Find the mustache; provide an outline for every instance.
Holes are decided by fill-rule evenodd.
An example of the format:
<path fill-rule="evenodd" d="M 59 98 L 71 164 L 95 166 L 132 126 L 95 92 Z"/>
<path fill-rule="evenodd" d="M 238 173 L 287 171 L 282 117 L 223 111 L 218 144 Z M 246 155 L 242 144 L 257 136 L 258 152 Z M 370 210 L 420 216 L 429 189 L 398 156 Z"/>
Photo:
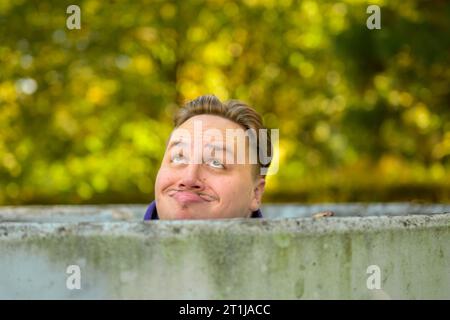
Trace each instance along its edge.
<path fill-rule="evenodd" d="M 172 188 L 168 190 L 168 195 L 171 196 L 175 195 L 178 192 L 190 192 L 196 194 L 204 200 L 209 202 L 213 201 L 218 200 L 218 197 L 215 196 L 207 193 L 201 192 L 197 192 L 193 190 L 185 189 L 180 189 Z"/>

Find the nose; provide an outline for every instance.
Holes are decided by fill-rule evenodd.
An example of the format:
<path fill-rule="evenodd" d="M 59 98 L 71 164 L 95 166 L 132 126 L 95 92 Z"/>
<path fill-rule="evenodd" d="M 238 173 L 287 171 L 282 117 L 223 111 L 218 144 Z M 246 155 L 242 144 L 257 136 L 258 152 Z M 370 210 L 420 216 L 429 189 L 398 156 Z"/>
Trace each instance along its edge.
<path fill-rule="evenodd" d="M 185 167 L 185 169 L 182 173 L 182 176 L 178 184 L 178 189 L 183 190 L 202 191 L 204 188 L 204 184 L 200 176 L 201 165 L 197 164 L 190 164 Z"/>

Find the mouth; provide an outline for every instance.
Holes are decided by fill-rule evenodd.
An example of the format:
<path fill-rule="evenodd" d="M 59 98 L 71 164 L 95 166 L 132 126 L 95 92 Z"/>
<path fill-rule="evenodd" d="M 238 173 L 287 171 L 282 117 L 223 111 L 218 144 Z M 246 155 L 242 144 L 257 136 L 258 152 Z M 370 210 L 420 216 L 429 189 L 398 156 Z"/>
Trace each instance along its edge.
<path fill-rule="evenodd" d="M 183 190 L 171 189 L 173 190 L 169 190 L 168 195 L 173 198 L 178 202 L 182 204 L 210 202 L 217 200 L 216 197 L 212 196 L 211 195 L 199 192 L 195 192 Z"/>

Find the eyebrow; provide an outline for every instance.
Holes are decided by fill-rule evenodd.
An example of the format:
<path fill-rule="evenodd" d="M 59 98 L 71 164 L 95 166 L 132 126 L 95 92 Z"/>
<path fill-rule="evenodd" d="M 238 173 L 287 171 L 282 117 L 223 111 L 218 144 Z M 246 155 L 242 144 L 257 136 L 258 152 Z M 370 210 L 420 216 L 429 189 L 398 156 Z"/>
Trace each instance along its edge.
<path fill-rule="evenodd" d="M 220 150 L 224 151 L 229 154 L 229 155 L 234 156 L 234 153 L 230 150 L 223 144 L 222 145 L 218 145 L 210 143 L 208 143 L 204 146 L 210 148 L 211 148 L 215 150 Z M 169 144 L 167 149 L 169 150 L 174 147 L 179 146 L 187 146 L 187 143 L 179 139 L 172 141 Z"/>
<path fill-rule="evenodd" d="M 208 143 L 204 146 L 207 147 L 209 147 L 215 150 L 220 150 L 224 151 L 230 155 L 232 156 L 234 155 L 233 152 L 226 147 L 225 144 L 220 145 L 210 144 L 212 143 Z"/>
<path fill-rule="evenodd" d="M 167 149 L 170 149 L 174 147 L 182 145 L 182 146 L 186 146 L 187 144 L 187 143 L 179 139 L 177 140 L 171 141 L 168 146 Z"/>

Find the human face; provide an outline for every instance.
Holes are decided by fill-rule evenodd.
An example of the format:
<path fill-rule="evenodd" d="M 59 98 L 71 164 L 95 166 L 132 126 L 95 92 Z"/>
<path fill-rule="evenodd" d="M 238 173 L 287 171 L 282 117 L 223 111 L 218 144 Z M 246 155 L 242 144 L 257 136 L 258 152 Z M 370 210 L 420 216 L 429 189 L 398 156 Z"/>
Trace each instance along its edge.
<path fill-rule="evenodd" d="M 156 178 L 155 187 L 156 206 L 160 219 L 204 219 L 250 217 L 251 213 L 259 208 L 264 187 L 265 180 L 260 176 L 255 177 L 253 163 L 234 161 L 227 161 L 227 159 L 236 159 L 236 155 L 238 139 L 228 139 L 226 131 L 239 129 L 244 133 L 244 129 L 240 125 L 222 117 L 213 115 L 199 115 L 190 118 L 181 125 L 171 134 L 162 163 Z M 248 153 L 248 145 L 244 147 Z"/>

